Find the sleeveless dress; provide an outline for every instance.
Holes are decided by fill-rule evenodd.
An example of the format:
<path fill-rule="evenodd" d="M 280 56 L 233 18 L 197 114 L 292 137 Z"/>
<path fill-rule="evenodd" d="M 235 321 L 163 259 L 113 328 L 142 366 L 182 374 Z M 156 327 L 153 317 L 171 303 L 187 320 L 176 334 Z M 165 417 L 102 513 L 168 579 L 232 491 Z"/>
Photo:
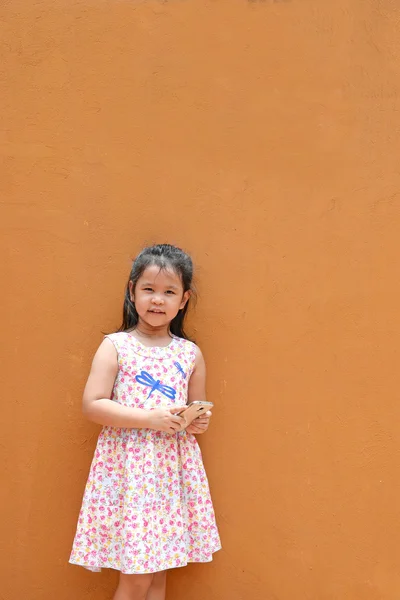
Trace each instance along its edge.
<path fill-rule="evenodd" d="M 116 428 L 104 426 L 99 436 L 85 491 L 70 559 L 70 563 L 83 566 L 92 571 L 100 571 L 102 567 L 116 569 L 126 574 L 152 573 L 185 565 L 190 562 L 210 562 L 213 554 L 221 547 L 206 475 L 196 437 L 184 431 L 173 434 L 147 429 Z M 194 367 L 196 346 L 191 342 L 175 337 L 167 347 L 146 347 L 125 331 L 106 336 L 115 346 L 118 357 L 118 373 L 115 381 L 111 399 L 126 406 L 150 409 L 174 405 L 183 407 L 187 402 L 188 382 Z"/>

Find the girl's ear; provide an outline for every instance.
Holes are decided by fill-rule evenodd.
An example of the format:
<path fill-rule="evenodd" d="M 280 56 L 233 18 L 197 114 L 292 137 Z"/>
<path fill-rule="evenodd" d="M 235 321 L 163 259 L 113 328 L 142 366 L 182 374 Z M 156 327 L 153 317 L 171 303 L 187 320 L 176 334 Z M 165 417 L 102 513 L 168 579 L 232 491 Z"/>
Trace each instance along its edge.
<path fill-rule="evenodd" d="M 182 310 L 183 309 L 190 298 L 192 294 L 193 293 L 189 290 L 183 294 L 182 300 L 180 306 L 180 310 Z"/>
<path fill-rule="evenodd" d="M 129 292 L 130 298 L 132 302 L 133 304 L 134 302 L 134 295 L 133 282 L 131 281 L 129 281 Z"/>

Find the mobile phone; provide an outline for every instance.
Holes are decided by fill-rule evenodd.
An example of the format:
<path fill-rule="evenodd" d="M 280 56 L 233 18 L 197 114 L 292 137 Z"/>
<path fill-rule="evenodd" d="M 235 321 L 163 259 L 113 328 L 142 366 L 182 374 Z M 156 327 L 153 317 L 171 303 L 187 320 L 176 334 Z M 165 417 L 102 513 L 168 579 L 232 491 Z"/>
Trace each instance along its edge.
<path fill-rule="evenodd" d="M 187 427 L 195 419 L 205 413 L 213 407 L 213 403 L 205 401 L 194 401 L 185 407 L 177 414 L 185 419 L 186 425 Z"/>

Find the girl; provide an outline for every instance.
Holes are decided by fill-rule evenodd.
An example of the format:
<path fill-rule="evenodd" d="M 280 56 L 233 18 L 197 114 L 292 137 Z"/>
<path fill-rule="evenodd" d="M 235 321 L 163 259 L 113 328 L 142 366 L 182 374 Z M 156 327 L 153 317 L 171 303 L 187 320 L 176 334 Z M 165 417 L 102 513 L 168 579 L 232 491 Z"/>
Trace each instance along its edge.
<path fill-rule="evenodd" d="M 100 434 L 85 491 L 70 562 L 98 572 L 104 567 L 120 570 L 119 584 L 113 600 L 165 600 L 166 569 L 183 566 L 190 562 L 208 562 L 221 547 L 208 485 L 199 447 L 193 434 L 200 434 L 207 430 L 211 413 L 201 416 L 184 430 L 184 419 L 176 414 L 191 400 L 205 400 L 205 363 L 199 348 L 187 339 L 184 329 L 184 322 L 192 289 L 193 266 L 190 256 L 172 245 L 157 245 L 143 249 L 134 262 L 126 290 L 122 325 L 118 332 L 105 337 L 94 358 L 83 396 L 83 411 L 90 420 L 104 426 Z"/>

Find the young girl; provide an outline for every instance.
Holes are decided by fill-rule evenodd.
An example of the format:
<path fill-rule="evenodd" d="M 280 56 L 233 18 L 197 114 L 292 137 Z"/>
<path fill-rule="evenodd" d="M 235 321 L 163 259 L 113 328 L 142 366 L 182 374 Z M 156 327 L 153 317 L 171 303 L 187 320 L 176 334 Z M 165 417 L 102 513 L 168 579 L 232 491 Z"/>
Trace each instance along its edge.
<path fill-rule="evenodd" d="M 83 396 L 83 411 L 90 420 L 102 425 L 84 496 L 70 562 L 98 572 L 104 567 L 120 570 L 119 584 L 113 600 L 165 600 L 166 569 L 183 566 L 190 562 L 210 562 L 214 552 L 220 549 L 220 542 L 208 485 L 199 447 L 194 436 L 207 430 L 211 413 L 201 416 L 184 430 L 185 420 L 177 414 L 188 402 L 205 399 L 205 364 L 200 349 L 186 338 L 184 322 L 192 289 L 193 268 L 191 258 L 181 250 L 171 245 L 157 245 L 143 249 L 134 262 L 126 290 L 122 326 L 118 332 L 105 337 L 95 356 Z"/>

